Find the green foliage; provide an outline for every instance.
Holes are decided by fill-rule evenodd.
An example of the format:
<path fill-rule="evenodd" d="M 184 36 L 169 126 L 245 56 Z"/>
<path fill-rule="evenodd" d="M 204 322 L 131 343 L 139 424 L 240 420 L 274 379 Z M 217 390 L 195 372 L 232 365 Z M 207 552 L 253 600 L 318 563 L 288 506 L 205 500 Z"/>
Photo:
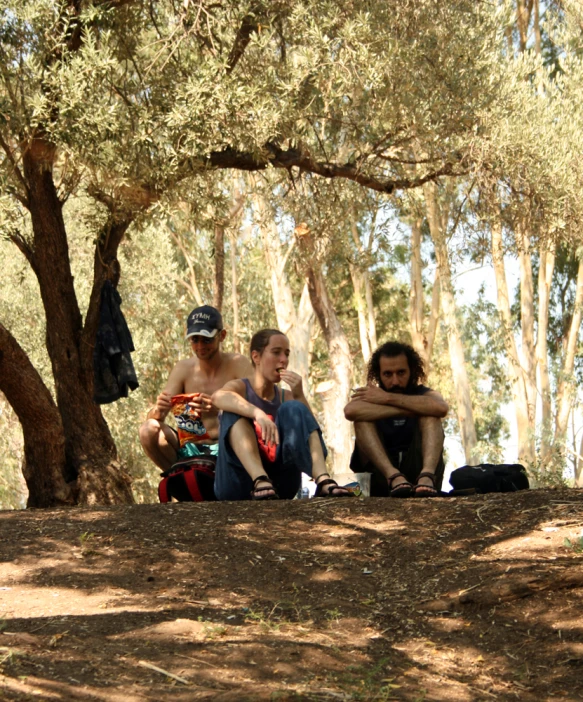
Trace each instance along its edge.
<path fill-rule="evenodd" d="M 503 48 L 513 3 L 425 0 L 399 3 L 305 0 L 286 5 L 274 0 L 258 5 L 253 16 L 236 0 L 204 5 L 172 2 L 56 3 L 52 0 L 0 1 L 0 132 L 4 157 L 0 165 L 0 269 L 0 319 L 24 349 L 50 389 L 54 382 L 45 344 L 45 322 L 38 286 L 22 255 L 11 244 L 31 244 L 30 222 L 22 180 L 23 148 L 34 137 L 56 147 L 52 174 L 63 202 L 71 263 L 80 310 L 87 311 L 97 244 L 110 212 L 144 210 L 120 248 L 122 308 L 134 336 L 140 390 L 103 410 L 124 462 L 130 467 L 138 500 L 153 500 L 157 474 L 138 446 L 137 429 L 177 359 L 190 352 L 183 341 L 184 318 L 198 300 L 188 286 L 191 268 L 204 303 L 212 302 L 215 224 L 227 219 L 234 184 L 211 172 L 217 165 L 251 169 L 289 152 L 303 163 L 276 176 L 267 170 L 264 181 L 272 192 L 283 247 L 291 243 L 294 222 L 306 221 L 317 236 L 317 254 L 355 358 L 355 376 L 363 372 L 349 263 L 368 269 L 372 277 L 379 343 L 389 338 L 408 339 L 408 250 L 394 212 L 406 221 L 419 213 L 419 198 L 390 200 L 345 181 L 318 179 L 308 171 L 359 179 L 374 188 L 390 190 L 437 170 L 470 176 L 457 184 L 450 224 L 462 227 L 465 247 L 450 241 L 452 263 L 486 259 L 488 226 L 501 201 L 508 246 L 515 252 L 515 227 L 527 223 L 534 241 L 549 239 L 567 242 L 559 251 L 549 330 L 552 354 L 558 359 L 573 297 L 573 241 L 581 241 L 583 214 L 583 79 L 581 11 L 577 0 L 568 0 L 544 30 L 544 56 L 527 51 L 518 56 Z M 507 431 L 499 410 L 508 393 L 495 310 L 482 301 L 461 311 L 479 439 L 493 461 Z M 224 314 L 227 327 L 232 326 L 235 293 L 240 305 L 240 339 L 244 347 L 255 329 L 276 323 L 262 247 L 245 210 L 233 250 L 227 242 Z M 16 418 L 0 396 L 0 499 L 6 507 L 23 504 L 15 473 L 23 455 Z M 453 394 L 443 329 L 436 338 L 431 383 L 451 402 Z M 330 363 L 320 334 L 313 345 L 313 382 L 328 377 Z M 292 287 L 298 295 L 304 282 L 297 251 L 287 261 Z M 231 289 L 228 258 L 233 255 L 237 269 L 236 291 Z M 248 43 L 241 43 L 242 29 L 251 23 Z"/>
<path fill-rule="evenodd" d="M 508 423 L 501 413 L 501 409 L 510 399 L 510 390 L 504 358 L 504 346 L 496 306 L 487 301 L 483 285 L 477 295 L 477 300 L 470 306 L 464 305 L 461 310 L 463 319 L 463 337 L 467 368 L 472 390 L 472 403 L 478 441 L 481 449 L 480 454 L 486 462 L 500 462 L 503 454 L 504 443 L 509 437 Z"/>
<path fill-rule="evenodd" d="M 564 546 L 578 554 L 583 553 L 583 535 L 573 540 L 565 538 L 564 542 Z"/>

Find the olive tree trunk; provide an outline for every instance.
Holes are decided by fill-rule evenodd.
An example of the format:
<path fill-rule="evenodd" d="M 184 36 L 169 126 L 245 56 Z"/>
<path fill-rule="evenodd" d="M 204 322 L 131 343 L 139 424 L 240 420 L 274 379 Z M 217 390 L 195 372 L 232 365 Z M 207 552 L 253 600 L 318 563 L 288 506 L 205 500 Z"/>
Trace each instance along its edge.
<path fill-rule="evenodd" d="M 22 469 L 29 489 L 29 505 L 46 507 L 71 501 L 80 504 L 103 504 L 133 502 L 129 477 L 119 462 L 115 445 L 100 408 L 93 400 L 93 350 L 98 323 L 100 294 L 103 283 L 115 269 L 117 248 L 133 217 L 111 217 L 97 244 L 94 269 L 94 282 L 88 311 L 84 326 L 75 293 L 62 208 L 53 179 L 52 169 L 55 153 L 53 146 L 42 139 L 32 139 L 23 155 L 23 175 L 27 190 L 27 205 L 30 215 L 33 234 L 31 243 L 21 238 L 15 241 L 31 266 L 37 278 L 46 318 L 46 343 L 54 381 L 56 404 L 52 405 L 50 394 L 15 341 L 5 329 L 0 336 L 0 353 L 4 361 L 0 366 L 0 387 L 18 413 L 25 439 L 25 464 Z M 11 373 L 24 379 L 16 397 L 11 384 Z M 31 410 L 41 403 L 41 417 Z M 47 470 L 47 455 L 52 465 Z"/>

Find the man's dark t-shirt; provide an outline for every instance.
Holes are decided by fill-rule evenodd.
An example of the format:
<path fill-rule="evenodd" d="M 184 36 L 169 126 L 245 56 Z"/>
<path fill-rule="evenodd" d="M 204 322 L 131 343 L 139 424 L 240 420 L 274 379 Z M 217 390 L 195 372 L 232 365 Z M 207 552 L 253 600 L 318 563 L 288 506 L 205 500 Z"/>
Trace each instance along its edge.
<path fill-rule="evenodd" d="M 415 484 L 418 476 L 422 469 L 422 441 L 418 417 L 396 417 L 381 419 L 374 422 L 380 439 L 393 466 L 399 471 L 403 473 L 409 482 Z M 370 496 L 385 497 L 389 495 L 389 486 L 386 478 L 356 445 L 349 464 L 354 473 L 371 472 Z M 444 473 L 444 462 L 442 453 L 435 470 L 435 487 L 440 490 Z M 418 385 L 406 390 L 404 394 L 410 396 L 414 395 L 419 396 L 427 394 L 431 389 L 422 385 Z"/>
<path fill-rule="evenodd" d="M 378 420 L 374 422 L 383 445 L 394 466 L 399 470 L 401 466 L 402 455 L 407 452 L 417 434 L 418 424 L 418 417 L 398 416 Z M 353 472 L 369 471 L 376 472 L 376 468 L 361 454 L 356 445 L 351 458 L 350 467 Z M 430 392 L 431 388 L 421 385 L 417 385 L 410 388 L 403 394 L 411 396 L 420 396 Z"/>
<path fill-rule="evenodd" d="M 404 452 L 409 448 L 418 425 L 418 417 L 401 417 L 396 417 L 386 418 L 375 421 L 375 424 L 385 447 L 390 453 Z M 421 396 L 431 391 L 431 389 L 422 385 L 417 385 L 409 389 L 403 394 L 411 396 Z"/>

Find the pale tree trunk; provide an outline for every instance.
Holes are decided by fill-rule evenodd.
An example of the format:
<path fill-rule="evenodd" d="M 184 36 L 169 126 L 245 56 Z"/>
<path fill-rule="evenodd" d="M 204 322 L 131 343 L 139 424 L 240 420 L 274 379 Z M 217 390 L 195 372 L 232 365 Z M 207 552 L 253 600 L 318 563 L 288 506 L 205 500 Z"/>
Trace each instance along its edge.
<path fill-rule="evenodd" d="M 239 310 L 237 286 L 238 280 L 237 276 L 236 247 L 236 237 L 234 231 L 231 229 L 229 234 L 230 248 L 231 281 L 233 317 L 233 325 L 232 334 L 234 350 L 237 353 L 241 353 L 241 344 L 239 336 Z"/>
<path fill-rule="evenodd" d="M 311 395 L 309 374 L 310 362 L 310 341 L 315 318 L 307 283 L 303 287 L 299 302 L 296 307 L 291 286 L 286 273 L 286 265 L 294 243 L 293 239 L 285 253 L 283 253 L 276 224 L 265 201 L 259 193 L 253 198 L 258 215 L 258 222 L 264 246 L 265 259 L 270 272 L 270 279 L 278 327 L 290 340 L 290 368 L 301 375 L 306 391 Z"/>
<path fill-rule="evenodd" d="M 526 388 L 526 381 L 520 362 L 512 325 L 510 302 L 504 264 L 504 259 L 501 222 L 498 218 L 492 226 L 492 257 L 497 289 L 497 305 L 502 327 L 504 344 L 509 364 L 512 392 L 517 424 L 518 446 L 518 460 L 531 465 L 535 459 L 535 443 L 529 420 L 528 399 Z"/>
<path fill-rule="evenodd" d="M 476 464 L 480 462 L 477 446 L 477 438 L 473 414 L 469 382 L 467 375 L 463 346 L 456 316 L 456 306 L 446 241 L 445 231 L 437 197 L 436 187 L 435 183 L 425 183 L 424 189 L 429 225 L 435 249 L 439 274 L 444 323 L 446 328 L 450 358 L 450 362 L 457 402 L 457 412 L 465 458 L 467 464 Z"/>
<path fill-rule="evenodd" d="M 213 292 L 213 306 L 217 309 L 222 312 L 224 296 L 224 275 L 225 253 L 225 228 L 232 228 L 243 206 L 244 198 L 236 180 L 233 182 L 233 197 L 231 206 L 226 220 L 220 220 L 215 223 L 214 234 L 215 270 Z M 231 257 L 231 264 L 233 260 Z"/>
<path fill-rule="evenodd" d="M 365 291 L 365 297 L 367 306 L 368 318 L 368 336 L 372 350 L 376 349 L 378 344 L 377 340 L 376 323 L 373 298 L 372 286 L 369 272 L 367 271 L 364 279 Z"/>
<path fill-rule="evenodd" d="M 440 291 L 439 268 L 436 268 L 432 294 L 432 300 L 427 337 L 426 358 L 427 358 L 426 369 L 427 376 L 429 375 L 431 368 L 431 364 L 433 349 L 439 323 L 441 299 Z"/>
<path fill-rule="evenodd" d="M 364 283 L 362 271 L 353 263 L 349 263 L 349 269 L 353 285 L 355 306 L 357 311 L 360 342 L 364 362 L 368 363 L 372 353 L 368 335 L 366 301 L 364 293 Z"/>
<path fill-rule="evenodd" d="M 360 341 L 364 362 L 368 363 L 371 355 L 377 346 L 376 324 L 370 275 L 368 266 L 353 262 L 349 266 L 354 290 L 355 304 L 358 316 Z M 359 262 L 369 260 L 373 239 L 373 231 L 371 230 L 370 239 L 366 248 L 362 244 L 358 231 L 354 209 L 352 207 L 351 216 L 351 233 Z"/>
<path fill-rule="evenodd" d="M 551 391 L 548 364 L 548 353 L 547 336 L 550 292 L 555 261 L 555 246 L 551 245 L 547 251 L 543 245 L 540 249 L 540 263 L 538 281 L 538 295 L 539 301 L 537 332 L 536 356 L 539 380 L 539 385 L 542 408 L 542 433 L 540 454 L 543 467 L 549 459 L 551 449 L 552 427 L 551 429 L 552 416 Z"/>
<path fill-rule="evenodd" d="M 562 365 L 556 403 L 557 409 L 555 432 L 555 443 L 562 444 L 566 438 L 568 420 L 573 404 L 576 390 L 576 386 L 573 376 L 574 364 L 577 347 L 583 309 L 583 257 L 579 262 L 576 289 L 575 303 L 567 340 L 566 348 Z"/>
<path fill-rule="evenodd" d="M 412 222 L 411 229 L 411 266 L 410 275 L 411 281 L 409 301 L 409 315 L 410 329 L 413 347 L 424 360 L 426 365 L 428 360 L 427 355 L 426 341 L 423 330 L 424 312 L 424 295 L 422 279 L 421 238 L 421 230 L 422 220 L 417 218 Z"/>
<path fill-rule="evenodd" d="M 188 280 L 184 280 L 181 276 L 176 277 L 176 282 L 186 289 L 191 296 L 196 306 L 203 306 L 203 299 L 199 289 L 194 264 L 194 260 L 185 244 L 184 238 L 171 230 L 169 231 L 174 242 L 181 252 L 188 268 Z"/>
<path fill-rule="evenodd" d="M 521 284 L 520 289 L 521 324 L 521 343 L 520 356 L 527 394 L 529 424 L 533 433 L 536 426 L 536 362 L 534 336 L 534 288 L 529 237 L 524 223 L 520 222 L 516 231 Z"/>
<path fill-rule="evenodd" d="M 221 223 L 215 225 L 214 251 L 215 265 L 215 271 L 213 291 L 213 305 L 217 310 L 222 311 L 224 294 L 224 272 L 225 250 L 224 246 L 225 234 L 225 226 Z"/>
<path fill-rule="evenodd" d="M 295 231 L 296 238 L 302 257 L 303 265 L 311 301 L 327 345 L 334 383 L 329 382 L 321 385 L 318 390 L 322 395 L 326 424 L 327 445 L 331 455 L 332 471 L 338 476 L 349 472 L 350 457 L 352 452 L 352 433 L 351 424 L 344 419 L 344 408 L 350 399 L 352 374 L 352 359 L 348 342 L 329 296 L 321 269 L 318 262 L 315 243 L 306 225 L 299 225 Z"/>
<path fill-rule="evenodd" d="M 579 450 L 576 463 L 575 474 L 575 487 L 579 488 L 583 488 L 583 433 L 580 442 Z"/>

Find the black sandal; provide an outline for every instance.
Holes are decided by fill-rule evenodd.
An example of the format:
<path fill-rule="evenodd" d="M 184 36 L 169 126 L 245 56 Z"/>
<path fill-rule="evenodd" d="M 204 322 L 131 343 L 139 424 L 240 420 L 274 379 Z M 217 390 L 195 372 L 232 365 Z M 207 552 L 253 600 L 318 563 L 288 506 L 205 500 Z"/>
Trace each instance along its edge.
<path fill-rule="evenodd" d="M 313 497 L 338 498 L 352 497 L 355 495 L 346 488 L 339 486 L 337 482 L 329 477 L 316 484 L 316 490 Z M 334 493 L 335 488 L 331 487 L 325 495 L 323 492 L 323 487 L 327 485 L 332 485 L 341 490 L 345 490 L 345 492 L 338 494 Z M 318 478 L 324 475 L 329 475 L 326 473 L 322 473 Z"/>
<path fill-rule="evenodd" d="M 390 496 L 396 498 L 406 498 L 411 496 L 414 492 L 414 488 L 412 484 L 408 481 L 404 482 L 393 488 L 392 485 L 395 479 L 399 477 L 407 479 L 406 477 L 402 472 L 398 472 L 387 478 L 390 492 Z"/>
<path fill-rule="evenodd" d="M 250 494 L 252 500 L 259 501 L 275 500 L 280 498 L 279 497 L 273 485 L 273 481 L 266 475 L 261 475 L 253 481 L 253 488 Z M 256 485 L 260 482 L 270 483 L 271 487 L 256 488 Z M 267 490 L 268 494 L 263 495 L 259 495 L 256 493 L 266 492 Z"/>
<path fill-rule="evenodd" d="M 435 474 L 428 472 L 421 472 L 417 478 L 418 482 L 420 478 L 425 477 L 431 479 L 433 485 L 421 485 L 417 484 L 414 489 L 414 497 L 426 497 L 430 498 L 439 496 L 439 493 L 435 486 Z"/>

